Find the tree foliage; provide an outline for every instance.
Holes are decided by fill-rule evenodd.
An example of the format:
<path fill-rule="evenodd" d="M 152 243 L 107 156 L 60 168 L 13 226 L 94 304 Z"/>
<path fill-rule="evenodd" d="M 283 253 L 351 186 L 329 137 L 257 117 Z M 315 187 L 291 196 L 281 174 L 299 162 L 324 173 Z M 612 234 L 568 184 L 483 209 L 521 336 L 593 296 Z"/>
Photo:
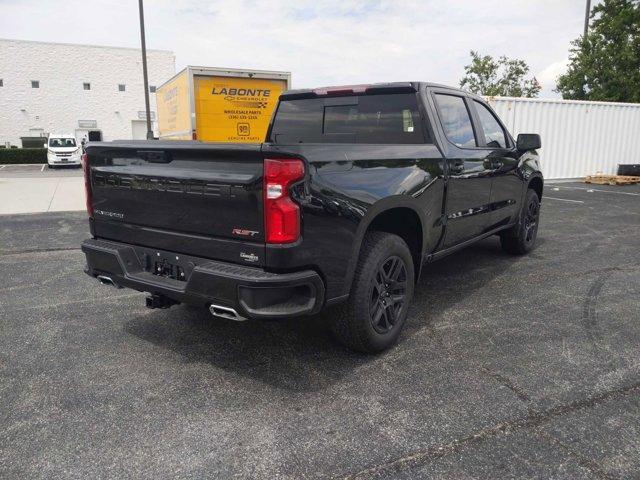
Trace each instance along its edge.
<path fill-rule="evenodd" d="M 460 86 L 474 93 L 489 96 L 536 97 L 542 88 L 535 77 L 527 78 L 530 69 L 524 60 L 512 59 L 502 56 L 496 60 L 490 55 L 481 55 L 477 52 L 470 51 L 472 62 L 465 67 L 465 75 L 460 82 Z"/>
<path fill-rule="evenodd" d="M 590 28 L 586 38 L 581 37 L 573 41 L 570 53 L 568 71 L 557 79 L 557 91 L 566 99 L 630 102 L 640 102 L 640 0 L 605 0 L 592 9 L 590 15 Z"/>

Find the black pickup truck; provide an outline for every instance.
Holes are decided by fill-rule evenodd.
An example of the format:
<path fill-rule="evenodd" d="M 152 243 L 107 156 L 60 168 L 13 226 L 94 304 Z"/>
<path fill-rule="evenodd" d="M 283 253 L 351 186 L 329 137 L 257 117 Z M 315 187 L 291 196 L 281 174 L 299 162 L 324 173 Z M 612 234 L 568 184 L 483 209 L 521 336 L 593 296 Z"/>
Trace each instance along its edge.
<path fill-rule="evenodd" d="M 162 309 L 181 302 L 209 308 L 213 315 L 236 320 L 281 318 L 314 314 L 326 307 L 335 306 L 328 317 L 335 335 L 350 348 L 367 352 L 384 350 L 398 340 L 419 275 L 428 264 L 487 236 L 498 234 L 504 251 L 515 254 L 527 254 L 535 245 L 543 183 L 537 152 L 541 138 L 535 134 L 520 134 L 516 142 L 483 98 L 449 87 L 427 83 L 409 82 L 288 91 L 281 96 L 264 144 L 219 144 L 184 141 L 120 141 L 88 144 L 83 162 L 91 236 L 81 245 L 87 260 L 86 273 L 106 284 L 148 292 L 147 306 Z"/>

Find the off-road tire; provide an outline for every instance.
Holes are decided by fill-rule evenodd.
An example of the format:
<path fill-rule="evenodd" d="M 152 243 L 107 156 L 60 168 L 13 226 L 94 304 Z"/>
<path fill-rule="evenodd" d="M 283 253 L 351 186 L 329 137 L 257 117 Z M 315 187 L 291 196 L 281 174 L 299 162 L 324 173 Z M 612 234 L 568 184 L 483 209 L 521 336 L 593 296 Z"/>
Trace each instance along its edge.
<path fill-rule="evenodd" d="M 533 250 L 535 246 L 540 215 L 540 200 L 536 192 L 529 188 L 525 196 L 525 200 L 521 209 L 518 223 L 513 227 L 500 234 L 501 245 L 503 250 L 509 253 L 517 255 L 523 255 Z"/>
<path fill-rule="evenodd" d="M 415 274 L 412 255 L 407 245 L 399 236 L 384 232 L 373 231 L 366 234 L 362 244 L 348 301 L 332 310 L 331 328 L 338 340 L 352 350 L 368 353 L 379 352 L 389 348 L 396 343 L 406 319 L 409 306 L 413 295 Z M 392 276 L 383 276 L 386 269 L 397 269 L 397 280 L 389 280 Z M 401 295 L 403 291 L 403 298 L 401 302 L 397 300 Z M 379 322 L 374 319 L 381 314 Z"/>

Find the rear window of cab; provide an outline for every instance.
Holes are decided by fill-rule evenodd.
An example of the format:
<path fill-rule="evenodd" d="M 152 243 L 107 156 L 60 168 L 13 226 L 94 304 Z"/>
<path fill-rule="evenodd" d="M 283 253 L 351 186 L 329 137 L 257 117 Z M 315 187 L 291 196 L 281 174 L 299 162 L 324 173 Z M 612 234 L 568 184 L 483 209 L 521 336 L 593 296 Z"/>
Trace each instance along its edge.
<path fill-rule="evenodd" d="M 315 143 L 405 144 L 416 144 L 431 143 L 425 136 L 416 96 L 415 94 L 382 94 L 355 96 L 284 100 L 280 102 L 274 120 L 269 141 L 278 144 Z"/>

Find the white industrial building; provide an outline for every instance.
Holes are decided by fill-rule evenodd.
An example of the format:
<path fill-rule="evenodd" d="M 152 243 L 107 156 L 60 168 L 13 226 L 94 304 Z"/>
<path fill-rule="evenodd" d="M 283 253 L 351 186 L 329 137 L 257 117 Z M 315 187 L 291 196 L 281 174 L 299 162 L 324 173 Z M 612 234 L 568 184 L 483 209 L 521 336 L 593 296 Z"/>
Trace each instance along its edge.
<path fill-rule="evenodd" d="M 21 147 L 21 137 L 32 137 L 55 133 L 73 133 L 79 139 L 104 140 L 146 138 L 146 119 L 141 54 L 141 49 L 0 39 L 0 145 L 10 144 Z M 155 119 L 155 88 L 175 74 L 175 57 L 172 51 L 147 50 L 151 114 L 151 119 Z"/>

